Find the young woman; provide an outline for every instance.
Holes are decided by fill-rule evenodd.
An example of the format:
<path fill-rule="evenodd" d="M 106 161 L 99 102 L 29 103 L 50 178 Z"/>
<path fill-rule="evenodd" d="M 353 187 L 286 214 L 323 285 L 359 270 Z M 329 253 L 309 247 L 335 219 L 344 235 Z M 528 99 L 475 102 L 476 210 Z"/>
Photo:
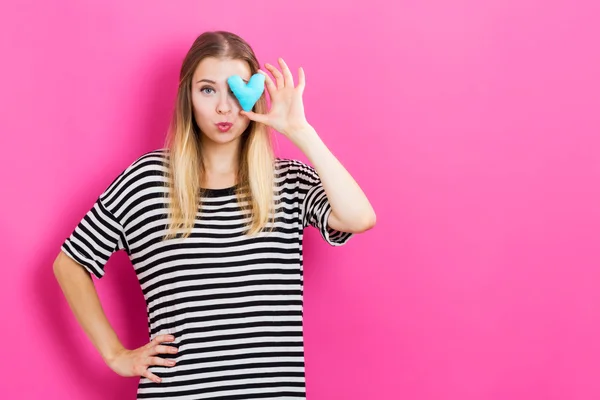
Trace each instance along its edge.
<path fill-rule="evenodd" d="M 303 282 L 302 244 L 304 228 L 313 225 L 330 245 L 343 246 L 353 234 L 373 228 L 376 214 L 359 186 L 323 143 L 304 115 L 302 96 L 306 80 L 300 67 L 297 86 L 287 65 L 279 58 L 279 67 L 264 64 L 273 77 L 260 70 L 253 49 L 236 34 L 220 31 L 200 34 L 183 60 L 175 110 L 165 147 L 140 156 L 111 183 L 65 241 L 54 264 L 55 275 L 76 318 L 109 367 L 121 376 L 140 376 L 137 399 L 254 399 L 305 398 L 304 361 L 302 328 Z M 90 273 L 101 279 L 107 259 L 117 250 L 126 250 L 134 267 L 147 304 L 150 343 L 132 350 L 123 347 L 103 312 Z M 256 73 L 262 74 L 272 103 L 269 111 L 263 94 L 250 112 L 244 112 L 226 80 L 236 74 L 247 82 Z M 271 144 L 271 129 L 286 135 L 307 157 L 314 167 L 295 160 L 274 157 Z"/>

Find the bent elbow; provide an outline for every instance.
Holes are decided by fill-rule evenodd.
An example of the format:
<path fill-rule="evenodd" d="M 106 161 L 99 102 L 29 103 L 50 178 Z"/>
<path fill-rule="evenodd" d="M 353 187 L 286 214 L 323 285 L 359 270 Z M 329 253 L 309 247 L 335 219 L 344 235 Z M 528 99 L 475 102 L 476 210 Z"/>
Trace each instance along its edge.
<path fill-rule="evenodd" d="M 371 229 L 376 225 L 376 214 L 373 212 L 362 220 L 363 221 L 354 228 L 355 233 L 361 233 Z"/>
<path fill-rule="evenodd" d="M 365 230 L 368 230 L 373 228 L 376 224 L 376 216 L 375 212 L 372 212 L 366 220 L 365 225 Z"/>

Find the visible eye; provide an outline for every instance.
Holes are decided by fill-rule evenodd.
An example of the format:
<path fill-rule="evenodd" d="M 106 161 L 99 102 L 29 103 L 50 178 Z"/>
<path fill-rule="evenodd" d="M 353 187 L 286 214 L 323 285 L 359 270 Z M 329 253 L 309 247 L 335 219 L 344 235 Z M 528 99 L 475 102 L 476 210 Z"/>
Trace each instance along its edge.
<path fill-rule="evenodd" d="M 210 94 L 211 93 L 207 93 L 206 90 L 210 90 L 214 91 L 215 90 L 211 87 L 209 86 L 205 86 L 201 88 L 200 91 L 201 92 L 206 94 Z"/>

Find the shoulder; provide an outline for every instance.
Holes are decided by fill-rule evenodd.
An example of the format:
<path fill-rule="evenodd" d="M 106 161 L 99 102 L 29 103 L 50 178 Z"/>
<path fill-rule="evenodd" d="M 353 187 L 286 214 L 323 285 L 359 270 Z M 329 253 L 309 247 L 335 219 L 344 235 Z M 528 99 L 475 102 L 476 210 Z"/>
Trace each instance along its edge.
<path fill-rule="evenodd" d="M 129 181 L 138 180 L 144 176 L 155 175 L 160 175 L 168 172 L 168 150 L 161 148 L 144 153 L 136 158 L 114 181 L 123 180 Z"/>
<path fill-rule="evenodd" d="M 132 162 L 128 169 L 128 170 L 144 168 L 148 168 L 151 169 L 157 167 L 168 167 L 169 156 L 168 149 L 164 148 L 160 148 L 144 153 Z"/>
<path fill-rule="evenodd" d="M 320 178 L 315 168 L 308 164 L 299 160 L 295 159 L 276 158 L 275 161 L 276 179 L 284 183 L 297 188 L 300 192 L 304 192 L 310 188 L 320 184 Z"/>
<path fill-rule="evenodd" d="M 162 148 L 143 153 L 139 156 L 123 171 L 121 175 L 130 176 L 150 171 L 167 171 L 169 158 L 168 155 L 168 149 Z"/>
<path fill-rule="evenodd" d="M 111 183 L 100 197 L 104 202 L 108 203 L 117 198 L 130 195 L 140 187 L 150 184 L 155 184 L 158 182 L 164 182 L 168 172 L 168 149 L 161 148 L 143 153 L 134 159 Z"/>
<path fill-rule="evenodd" d="M 281 158 L 277 157 L 275 160 L 275 170 L 277 176 L 285 176 L 291 179 L 313 179 L 318 178 L 316 171 L 313 167 L 306 163 L 296 159 Z"/>

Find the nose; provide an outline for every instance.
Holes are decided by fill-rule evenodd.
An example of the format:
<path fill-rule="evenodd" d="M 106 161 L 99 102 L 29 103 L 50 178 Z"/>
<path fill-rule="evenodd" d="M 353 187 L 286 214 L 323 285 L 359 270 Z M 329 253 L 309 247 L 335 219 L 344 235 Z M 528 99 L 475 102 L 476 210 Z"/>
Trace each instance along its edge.
<path fill-rule="evenodd" d="M 220 114 L 226 115 L 232 111 L 232 106 L 230 97 L 227 92 L 226 94 L 220 96 L 217 106 L 217 112 Z"/>

